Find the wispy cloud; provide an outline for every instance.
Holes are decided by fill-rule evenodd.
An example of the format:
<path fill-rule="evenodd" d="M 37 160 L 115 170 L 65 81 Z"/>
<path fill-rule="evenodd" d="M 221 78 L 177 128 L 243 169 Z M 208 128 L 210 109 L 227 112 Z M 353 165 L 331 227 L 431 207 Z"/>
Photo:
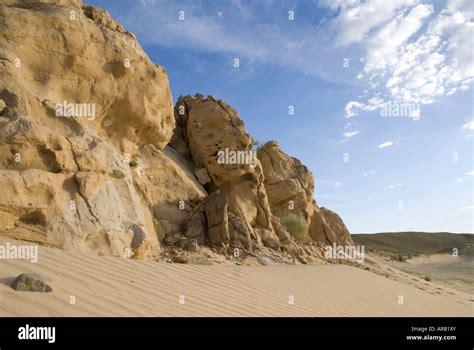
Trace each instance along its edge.
<path fill-rule="evenodd" d="M 438 97 L 451 95 L 470 88 L 474 80 L 474 63 L 472 51 L 474 44 L 473 28 L 474 6 L 471 0 L 447 0 L 445 7 L 439 10 L 432 5 L 420 0 L 404 0 L 394 1 L 372 0 L 363 1 L 353 0 L 341 0 L 333 1 L 325 0 L 321 2 L 337 13 L 331 23 L 336 33 L 336 46 L 358 46 L 365 50 L 362 69 L 356 77 L 368 87 L 360 99 L 347 102 L 346 117 L 352 117 L 363 111 L 369 112 L 377 109 L 387 100 L 424 104 L 432 104 Z M 380 98 L 376 102 L 372 99 L 376 96 Z"/>
<path fill-rule="evenodd" d="M 397 184 L 388 186 L 388 189 L 393 189 L 398 188 L 403 186 L 403 184 L 399 183 Z"/>
<path fill-rule="evenodd" d="M 469 210 L 474 210 L 474 206 L 466 206 L 459 208 L 460 211 Z"/>
<path fill-rule="evenodd" d="M 307 75 L 317 76 L 326 80 L 335 81 L 343 80 L 349 84 L 352 84 L 341 68 L 341 49 L 331 46 L 332 38 L 327 35 L 327 29 L 317 25 L 305 16 L 298 16 L 297 12 L 293 21 L 288 18 L 288 11 L 293 9 L 295 5 L 284 2 L 268 0 L 251 2 L 236 0 L 214 3 L 210 6 L 201 1 L 187 1 L 144 0 L 129 5 L 129 12 L 120 19 L 127 29 L 136 32 L 142 42 L 176 48 L 192 49 L 207 53 L 214 53 L 240 59 L 242 68 L 249 64 L 272 64 Z M 181 10 L 185 13 L 185 19 L 180 21 L 178 15 Z M 307 3 L 316 10 L 319 5 Z M 315 65 L 315 56 L 319 62 Z"/>
<path fill-rule="evenodd" d="M 367 176 L 377 173 L 373 170 L 370 170 L 364 173 L 363 174 L 364 177 L 368 177 Z"/>
<path fill-rule="evenodd" d="M 463 125 L 462 128 L 468 130 L 474 130 L 474 120 L 472 121 L 470 121 Z"/>
<path fill-rule="evenodd" d="M 387 141 L 385 142 L 384 142 L 378 145 L 377 147 L 381 149 L 392 146 L 395 144 L 391 141 Z"/>
<path fill-rule="evenodd" d="M 462 183 L 466 181 L 470 178 L 474 176 L 474 170 L 472 171 L 471 171 L 467 173 L 463 176 L 462 177 L 458 177 L 456 180 L 457 183 Z"/>
<path fill-rule="evenodd" d="M 351 138 L 356 135 L 360 134 L 360 132 L 358 129 L 356 130 L 343 133 L 343 138 L 349 139 L 350 138 Z"/>

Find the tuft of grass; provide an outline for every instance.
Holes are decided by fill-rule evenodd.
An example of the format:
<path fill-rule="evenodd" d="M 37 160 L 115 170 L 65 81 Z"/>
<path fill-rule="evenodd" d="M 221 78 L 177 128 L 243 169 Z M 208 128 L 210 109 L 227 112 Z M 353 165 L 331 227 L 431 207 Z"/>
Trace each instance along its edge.
<path fill-rule="evenodd" d="M 302 243 L 309 243 L 310 239 L 308 232 L 309 227 L 304 218 L 293 213 L 281 218 L 281 222 L 285 227 L 288 232 L 292 235 L 297 242 Z"/>
<path fill-rule="evenodd" d="M 425 281 L 429 281 L 427 282 L 431 281 L 431 277 L 429 276 L 425 276 L 424 280 L 425 278 Z"/>
<path fill-rule="evenodd" d="M 263 148 L 263 145 L 265 144 L 260 141 L 252 137 L 251 136 L 252 145 L 252 149 L 258 151 L 262 146 Z"/>
<path fill-rule="evenodd" d="M 141 160 L 137 158 L 138 159 L 134 159 L 129 162 L 129 166 L 132 167 L 137 167 L 141 164 Z"/>

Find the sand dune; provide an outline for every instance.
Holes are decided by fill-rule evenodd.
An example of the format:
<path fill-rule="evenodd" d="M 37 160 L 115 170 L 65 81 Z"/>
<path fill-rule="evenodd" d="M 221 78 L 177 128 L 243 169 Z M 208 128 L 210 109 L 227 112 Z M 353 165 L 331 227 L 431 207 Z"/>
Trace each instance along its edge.
<path fill-rule="evenodd" d="M 267 266 L 191 265 L 169 264 L 104 257 L 40 247 L 38 263 L 33 264 L 24 260 L 0 260 L 0 316 L 473 316 L 472 296 L 437 285 L 426 290 L 357 268 L 345 265 L 271 265 Z M 51 293 L 14 292 L 9 286 L 14 277 L 23 272 L 34 272 L 42 275 L 55 290 Z M 404 305 L 398 305 L 398 295 L 404 295 Z M 70 304 L 71 296 L 75 297 L 75 305 Z M 294 297 L 294 304 L 289 303 L 289 296 Z M 184 296 L 184 304 L 180 304 L 180 296 Z M 4 244 L 7 240 L 1 239 L 0 244 Z"/>

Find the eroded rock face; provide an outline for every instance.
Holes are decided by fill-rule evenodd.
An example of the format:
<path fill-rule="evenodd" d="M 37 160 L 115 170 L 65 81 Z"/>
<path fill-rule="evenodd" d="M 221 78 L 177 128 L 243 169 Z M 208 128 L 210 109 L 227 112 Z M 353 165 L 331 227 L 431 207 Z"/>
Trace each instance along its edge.
<path fill-rule="evenodd" d="M 309 233 L 313 243 L 319 243 L 320 247 L 330 243 L 350 243 L 350 237 L 348 231 L 334 215 L 328 213 L 331 223 L 326 218 L 314 199 L 314 179 L 312 173 L 298 160 L 289 156 L 280 150 L 278 143 L 274 141 L 269 142 L 259 149 L 257 158 L 253 163 L 237 162 L 219 163 L 220 155 L 236 151 L 252 153 L 252 143 L 238 114 L 235 110 L 220 100 L 199 95 L 180 97 L 175 108 L 176 128 L 170 144 L 180 154 L 195 168 L 194 173 L 210 194 L 203 200 L 202 205 L 191 213 L 187 219 L 186 238 L 194 238 L 218 248 L 240 248 L 246 250 L 252 250 L 264 246 L 277 250 L 281 249 L 302 262 L 307 262 L 306 258 L 322 255 L 314 247 L 303 247 L 298 245 L 280 222 L 280 218 L 292 213 L 303 217 L 309 228 Z"/>
<path fill-rule="evenodd" d="M 172 136 L 174 125 L 172 100 L 167 76 L 163 68 L 151 62 L 132 34 L 127 32 L 103 10 L 84 5 L 78 0 L 0 0 L 0 7 L 0 130 L 0 184 L 2 191 L 0 198 L 0 234 L 68 249 L 80 249 L 108 255 L 145 257 L 158 255 L 160 249 L 156 218 L 152 209 L 166 199 L 153 194 L 153 188 L 148 192 L 139 190 L 155 185 L 157 180 L 139 180 L 129 162 L 140 156 L 144 147 L 151 145 L 160 153 Z M 188 179 L 178 164 L 161 153 L 148 167 L 174 169 L 178 178 Z M 185 183 L 197 197 L 203 190 L 193 177 Z M 186 201 L 189 193 L 176 193 Z"/>
<path fill-rule="evenodd" d="M 262 165 L 265 179 L 264 183 L 272 213 L 277 217 L 282 218 L 290 214 L 295 214 L 304 218 L 308 226 L 308 232 L 312 240 L 320 245 L 333 244 L 352 244 L 349 232 L 338 215 L 324 208 L 319 208 L 314 198 L 314 179 L 313 175 L 308 168 L 295 158 L 289 156 L 281 150 L 277 142 L 270 141 L 260 148 L 258 152 L 258 157 Z"/>
<path fill-rule="evenodd" d="M 329 227 L 336 235 L 337 239 L 336 243 L 342 245 L 352 245 L 354 244 L 349 232 L 346 226 L 338 214 L 326 208 L 322 207 L 321 210 L 322 215 L 326 221 Z"/>
<path fill-rule="evenodd" d="M 252 252 L 265 247 L 276 254 L 288 254 L 304 264 L 322 256 L 314 243 L 351 243 L 347 228 L 336 214 L 317 206 L 313 198 L 314 186 L 313 175 L 301 162 L 283 153 L 276 142 L 267 143 L 256 156 L 251 138 L 237 112 L 223 101 L 201 95 L 180 97 L 174 109 L 167 76 L 163 68 L 151 62 L 132 34 L 128 32 L 104 10 L 85 5 L 79 0 L 0 0 L 0 173 L 0 235 L 66 249 L 84 250 L 98 254 L 156 260 L 166 249 L 187 251 L 170 255 L 187 256 L 207 245 L 224 255 L 237 251 Z M 290 212 L 299 214 L 306 220 L 313 242 L 305 246 L 297 244 L 279 220 Z"/>
<path fill-rule="evenodd" d="M 264 183 L 272 213 L 280 218 L 289 214 L 295 213 L 303 217 L 309 223 L 313 214 L 314 208 L 313 198 L 314 192 L 314 179 L 312 173 L 297 159 L 289 156 L 280 150 L 279 144 L 275 141 L 268 142 L 258 150 L 258 157 L 261 163 L 265 179 Z"/>
<path fill-rule="evenodd" d="M 264 178 L 261 165 L 252 149 L 252 142 L 237 112 L 223 101 L 217 100 L 210 96 L 206 98 L 202 95 L 180 97 L 175 107 L 176 129 L 170 145 L 193 165 L 195 169 L 195 174 L 211 195 L 215 196 L 214 192 L 218 191 L 219 202 L 228 214 L 221 221 L 221 225 L 208 224 L 208 241 L 212 246 L 250 249 L 253 244 L 264 245 L 277 249 L 280 243 L 274 232 L 271 220 L 272 216 L 263 182 Z M 210 215 L 209 205 L 215 201 L 207 198 L 205 214 Z M 198 222 L 195 217 L 189 219 L 194 222 Z"/>

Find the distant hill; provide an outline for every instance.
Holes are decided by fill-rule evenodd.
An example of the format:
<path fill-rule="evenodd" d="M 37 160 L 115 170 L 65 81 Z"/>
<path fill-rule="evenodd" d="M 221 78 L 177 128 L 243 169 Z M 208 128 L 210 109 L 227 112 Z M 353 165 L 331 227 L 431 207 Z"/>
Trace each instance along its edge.
<path fill-rule="evenodd" d="M 444 232 L 431 233 L 427 232 L 385 232 L 387 233 L 365 234 L 352 234 L 353 241 L 357 245 L 365 245 L 365 250 L 369 252 L 383 252 L 392 253 L 404 256 L 408 255 L 442 253 L 451 253 L 454 247 L 458 249 L 460 255 L 474 255 L 474 234 L 456 234 Z"/>

